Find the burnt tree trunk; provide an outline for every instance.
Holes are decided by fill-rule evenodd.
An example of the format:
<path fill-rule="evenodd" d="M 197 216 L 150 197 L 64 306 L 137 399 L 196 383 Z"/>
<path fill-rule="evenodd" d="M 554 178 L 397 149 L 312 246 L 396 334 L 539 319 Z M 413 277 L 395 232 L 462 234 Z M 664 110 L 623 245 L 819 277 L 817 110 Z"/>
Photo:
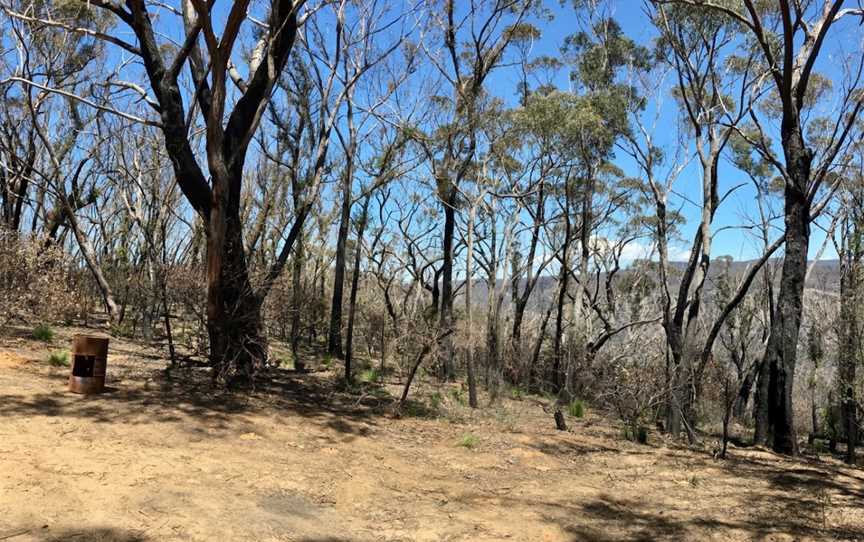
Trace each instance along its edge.
<path fill-rule="evenodd" d="M 357 226 L 357 234 L 349 299 L 349 308 L 345 357 L 345 380 L 349 383 L 353 382 L 352 364 L 354 328 L 356 313 L 356 303 L 358 290 L 363 237 L 365 232 L 368 215 L 369 197 L 365 198 L 362 210 Z"/>
<path fill-rule="evenodd" d="M 857 403 L 855 391 L 855 385 L 858 359 L 861 348 L 860 328 L 858 313 L 860 301 L 860 267 L 862 256 L 860 237 L 860 219 L 857 210 L 849 210 L 853 215 L 852 220 L 844 219 L 842 235 L 840 287 L 840 337 L 838 371 L 837 379 L 839 383 L 841 432 L 845 435 L 847 445 L 845 459 L 848 464 L 854 465 L 856 460 L 856 446 L 858 439 Z M 855 203 L 846 203 L 851 206 Z"/>
<path fill-rule="evenodd" d="M 755 381 L 758 373 L 758 369 L 762 364 L 757 363 L 745 373 L 740 385 L 734 405 L 732 414 L 735 419 L 739 420 L 743 420 L 753 387 Z"/>
<path fill-rule="evenodd" d="M 352 190 L 353 172 L 352 161 L 349 157 L 343 176 L 341 212 L 337 241 L 335 259 L 334 278 L 328 336 L 328 354 L 341 359 L 344 355 L 342 344 L 342 321 L 347 242 L 349 230 L 352 198 Z"/>
<path fill-rule="evenodd" d="M 773 432 L 772 447 L 776 452 L 793 455 L 797 453 L 797 444 L 793 421 L 792 395 L 802 312 L 810 230 L 810 204 L 806 188 L 809 184 L 812 153 L 805 146 L 797 124 L 793 127 L 787 126 L 788 120 L 784 119 L 783 144 L 789 177 L 785 190 L 785 254 L 778 297 L 777 313 L 766 349 L 765 359 L 768 374 L 767 391 L 767 418 L 769 430 Z"/>
<path fill-rule="evenodd" d="M 754 431 L 753 444 L 763 446 L 767 444 L 771 437 L 771 430 L 769 422 L 768 406 L 769 372 L 769 368 L 764 358 L 759 365 L 754 396 L 753 412 L 754 422 Z"/>
<path fill-rule="evenodd" d="M 547 326 L 552 312 L 552 305 L 546 310 L 542 320 L 536 341 L 533 348 L 528 373 L 528 385 L 529 389 L 535 391 L 542 390 L 542 383 L 537 383 L 537 373 L 542 346 L 546 333 Z"/>
<path fill-rule="evenodd" d="M 563 321 L 569 274 L 566 270 L 567 266 L 566 256 L 559 277 L 559 288 L 556 306 L 556 312 L 555 329 L 553 343 L 553 362 L 551 380 L 554 392 L 557 393 L 561 390 L 563 383 L 561 370 L 563 354 Z"/>
<path fill-rule="evenodd" d="M 443 202 L 444 212 L 445 217 L 443 235 L 443 261 L 441 270 L 442 280 L 440 306 L 441 304 L 440 321 L 440 328 L 445 331 L 453 328 L 453 274 L 455 215 L 455 206 L 457 202 L 457 192 L 455 186 L 449 186 L 446 191 L 446 197 Z M 452 338 L 449 333 L 444 339 L 440 362 L 440 378 L 445 381 L 453 378 L 453 347 Z"/>
<path fill-rule="evenodd" d="M 243 247 L 239 214 L 233 214 L 225 221 L 224 240 L 219 240 L 211 227 L 208 249 L 207 326 L 210 343 L 210 362 L 214 370 L 213 377 L 229 384 L 248 383 L 267 358 L 266 340 L 262 332 L 261 301 L 255 294 L 250 283 L 245 251 Z M 224 243 L 220 249 L 213 244 Z"/>
<path fill-rule="evenodd" d="M 305 370 L 305 362 L 300 359 L 299 350 L 301 331 L 301 319 L 300 314 L 303 301 L 302 288 L 302 273 L 305 255 L 304 244 L 304 238 L 302 230 L 298 236 L 296 248 L 293 256 L 292 267 L 292 285 L 290 343 L 293 361 L 295 370 L 301 372 Z"/>

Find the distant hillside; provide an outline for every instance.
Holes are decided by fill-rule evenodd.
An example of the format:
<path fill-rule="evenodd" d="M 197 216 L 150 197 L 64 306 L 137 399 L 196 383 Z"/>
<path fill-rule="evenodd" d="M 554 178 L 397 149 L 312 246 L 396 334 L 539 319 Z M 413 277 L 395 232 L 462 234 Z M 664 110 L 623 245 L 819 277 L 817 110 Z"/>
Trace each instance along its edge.
<path fill-rule="evenodd" d="M 839 288 L 840 260 L 820 260 L 815 262 L 806 284 L 806 288 L 819 291 L 836 292 Z M 728 269 L 737 282 L 757 260 L 734 261 L 730 262 L 714 260 L 709 270 L 709 275 L 705 290 L 708 295 L 712 294 L 717 280 Z M 527 310 L 535 310 L 539 307 L 547 307 L 553 300 L 557 290 L 557 276 L 545 275 L 538 280 Z M 473 283 L 472 295 L 478 306 L 486 305 L 488 296 L 487 282 L 482 280 L 478 280 Z M 775 258 L 765 264 L 774 276 L 774 282 L 778 287 L 783 259 Z M 676 280 L 686 267 L 687 262 L 683 261 L 670 262 L 673 271 L 672 275 L 673 285 L 676 285 Z M 506 283 L 505 306 L 509 307 L 511 302 L 510 283 Z M 633 270 L 623 269 L 618 273 L 618 280 L 627 276 Z M 457 296 L 461 296 L 465 288 L 460 288 Z M 659 276 L 653 276 L 653 280 L 659 280 Z M 605 275 L 601 275 L 600 280 L 604 280 Z M 758 287 L 757 282 L 752 287 Z M 499 280 L 498 286 L 502 286 Z"/>

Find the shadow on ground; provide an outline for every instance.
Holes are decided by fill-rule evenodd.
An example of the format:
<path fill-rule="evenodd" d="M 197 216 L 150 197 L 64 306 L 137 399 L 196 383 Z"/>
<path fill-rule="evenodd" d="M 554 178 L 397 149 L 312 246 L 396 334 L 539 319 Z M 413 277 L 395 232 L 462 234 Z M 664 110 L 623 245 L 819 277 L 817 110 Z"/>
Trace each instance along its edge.
<path fill-rule="evenodd" d="M 65 542 L 70 541 L 93 542 L 149 542 L 153 539 L 138 531 L 109 527 L 100 527 L 60 528 L 34 527 L 13 530 L 8 532 L 0 531 L 0 539 L 16 540 L 20 537 L 29 537 L 28 540 L 35 540 L 39 542 Z"/>
<path fill-rule="evenodd" d="M 254 389 L 235 392 L 213 387 L 207 369 L 187 368 L 168 376 L 163 370 L 149 370 L 145 378 L 120 376 L 119 384 L 110 385 L 103 394 L 88 396 L 72 394 L 65 390 L 65 371 L 27 375 L 37 377 L 47 391 L 0 394 L 0 417 L 18 417 L 41 416 L 75 418 L 98 424 L 103 423 L 143 424 L 157 422 L 180 422 L 190 431 L 213 430 L 242 429 L 245 414 L 279 414 L 285 412 L 301 416 L 344 435 L 348 439 L 366 435 L 376 419 L 386 412 L 393 399 L 382 387 L 369 384 L 348 391 L 336 378 L 272 368 L 258 380 Z"/>

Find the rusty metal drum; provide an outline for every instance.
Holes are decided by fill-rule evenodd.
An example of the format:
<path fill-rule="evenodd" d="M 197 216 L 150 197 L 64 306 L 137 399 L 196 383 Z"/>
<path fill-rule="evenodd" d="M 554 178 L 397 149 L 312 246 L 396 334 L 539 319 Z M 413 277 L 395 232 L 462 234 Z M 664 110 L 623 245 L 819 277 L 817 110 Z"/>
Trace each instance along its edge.
<path fill-rule="evenodd" d="M 85 394 L 94 394 L 104 392 L 107 364 L 107 358 L 109 339 L 100 337 L 81 335 L 74 335 L 72 342 L 72 369 L 69 379 L 69 390 L 74 393 Z"/>

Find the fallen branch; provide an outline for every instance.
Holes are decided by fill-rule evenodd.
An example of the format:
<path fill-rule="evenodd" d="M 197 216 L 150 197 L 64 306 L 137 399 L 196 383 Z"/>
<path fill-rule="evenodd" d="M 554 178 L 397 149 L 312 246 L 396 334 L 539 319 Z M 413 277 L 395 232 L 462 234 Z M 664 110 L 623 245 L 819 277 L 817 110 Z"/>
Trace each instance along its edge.
<path fill-rule="evenodd" d="M 0 540 L 6 540 L 15 537 L 21 536 L 27 534 L 32 530 L 28 529 L 18 529 L 20 530 L 15 530 L 4 533 L 0 533 Z"/>

